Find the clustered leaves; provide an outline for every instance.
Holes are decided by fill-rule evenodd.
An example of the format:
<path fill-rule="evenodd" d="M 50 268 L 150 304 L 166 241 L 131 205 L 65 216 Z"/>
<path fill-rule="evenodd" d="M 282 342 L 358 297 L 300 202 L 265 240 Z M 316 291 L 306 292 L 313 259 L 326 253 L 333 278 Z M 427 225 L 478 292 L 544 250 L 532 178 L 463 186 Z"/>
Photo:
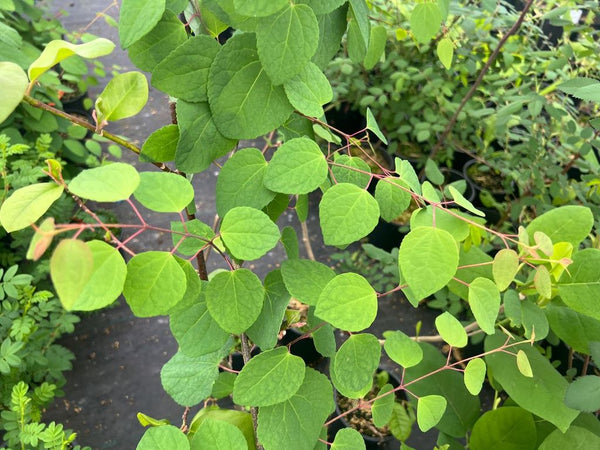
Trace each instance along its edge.
<path fill-rule="evenodd" d="M 498 447 L 517 421 L 523 442 L 555 442 L 557 432 L 598 436 L 586 413 L 599 403 L 596 389 L 592 400 L 581 396 L 583 390 L 598 383 L 585 376 L 570 384 L 533 345 L 553 333 L 587 354 L 597 356 L 599 249 L 582 249 L 595 221 L 588 207 L 567 205 L 550 211 L 508 235 L 486 227 L 482 214 L 455 186 L 447 187 L 435 164 L 426 170 L 427 180 L 421 180 L 410 163 L 399 158 L 377 175 L 354 151 L 371 160 L 369 133 L 384 137 L 372 114 L 367 113 L 367 127 L 351 136 L 328 126 L 321 114 L 331 88 L 321 69 L 337 52 L 345 32 L 349 57 L 368 66 L 380 58 L 381 28 L 372 27 L 366 1 L 204 1 L 184 9 L 195 35 L 189 37 L 177 16 L 186 6 L 185 2 L 124 0 L 119 25 L 121 43 L 139 69 L 152 72 L 152 84 L 176 99 L 177 123 L 153 132 L 142 150 L 142 159 L 166 164 L 161 172 L 140 172 L 125 163 L 108 164 L 66 179 L 58 170 L 50 171 L 52 182 L 34 184 L 16 191 L 0 208 L 0 224 L 11 232 L 33 225 L 61 195 L 72 194 L 80 201 L 128 202 L 141 222 L 130 227 L 136 236 L 150 230 L 172 234 L 173 250 L 136 253 L 100 221 L 90 225 L 52 224 L 37 228 L 36 248 L 55 236 L 64 236 L 51 257 L 51 275 L 58 294 L 66 310 L 91 310 L 105 307 L 122 293 L 136 316 L 168 315 L 179 349 L 160 372 L 163 387 L 179 405 L 189 407 L 231 394 L 234 403 L 255 413 L 203 408 L 184 431 L 143 415 L 139 421 L 150 426 L 137 448 L 199 448 L 212 443 L 237 449 L 254 448 L 257 441 L 266 449 L 296 448 L 310 450 L 326 439 L 324 426 L 334 409 L 334 390 L 372 410 L 376 426 L 386 426 L 404 442 L 414 419 L 421 431 L 438 428 L 440 446 L 468 436 L 473 449 Z M 300 242 L 293 228 L 280 226 L 277 220 L 286 208 L 295 210 L 299 222 L 307 221 L 308 195 L 317 191 L 320 230 L 326 245 L 344 247 L 366 237 L 381 220 L 390 221 L 413 206 L 408 231 L 397 251 L 398 286 L 414 307 L 441 290 L 448 290 L 468 304 L 474 320 L 468 324 L 446 311 L 434 323 L 448 353 L 397 330 L 386 331 L 381 338 L 367 331 L 377 317 L 379 300 L 390 292 L 377 292 L 361 273 L 336 273 L 324 264 L 300 257 Z M 136 113 L 146 101 L 145 76 L 135 72 L 114 78 L 96 102 L 97 127 Z M 300 323 L 322 355 L 330 358 L 329 378 L 276 342 L 289 323 Z M 189 176 L 213 165 L 219 167 L 215 195 L 218 220 L 213 228 L 195 218 L 195 193 Z M 429 42 L 448 13 L 447 3 L 418 3 L 411 19 L 413 37 L 420 43 Z M 383 384 L 376 399 L 365 400 L 383 356 L 382 349 L 403 371 L 399 386 Z M 258 260 L 281 243 L 288 257 L 262 281 L 245 263 Z M 511 401 L 481 416 L 478 394 L 486 376 L 495 389 L 504 391 Z M 207 250 L 219 256 L 226 268 L 200 279 L 191 261 L 203 261 Z M 467 346 L 470 334 L 484 335 L 485 352 L 475 357 L 452 359 L 453 351 Z M 269 134 L 276 143 L 274 153 L 237 145 L 239 141 Z M 140 206 L 175 217 L 169 229 L 147 224 Z M 358 433 L 348 430 L 337 434 L 331 448 L 362 448 Z M 108 242 L 79 240 L 78 234 L 86 228 L 103 228 Z M 219 22 L 238 29 L 223 46 L 203 33 L 218 36 Z M 224 361 L 235 349 L 239 340 L 246 364 L 238 371 Z M 562 316 L 587 324 L 573 334 L 564 326 Z M 293 316 L 287 305 L 292 296 L 307 314 Z M 489 255 L 481 249 L 482 240 L 501 243 Z M 545 435 L 536 436 L 535 421 L 545 421 Z M 335 328 L 349 335 L 341 345 L 336 344 Z M 249 358 L 252 343 L 260 345 L 262 352 Z M 398 392 L 406 394 L 407 401 L 395 399 Z M 224 163 L 214 161 L 232 152 Z M 377 181 L 374 195 L 367 187 Z M 214 18 L 203 25 L 199 17 Z M 118 250 L 130 255 L 127 262 Z"/>

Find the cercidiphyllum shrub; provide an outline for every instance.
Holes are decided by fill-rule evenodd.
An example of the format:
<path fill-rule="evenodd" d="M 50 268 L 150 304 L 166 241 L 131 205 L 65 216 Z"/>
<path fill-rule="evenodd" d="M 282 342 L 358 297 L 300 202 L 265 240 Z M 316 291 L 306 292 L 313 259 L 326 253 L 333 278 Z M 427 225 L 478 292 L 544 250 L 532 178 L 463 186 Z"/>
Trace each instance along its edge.
<path fill-rule="evenodd" d="M 152 83 L 176 99 L 177 122 L 155 131 L 141 149 L 105 130 L 109 123 L 136 114 L 147 101 L 146 77 L 136 71 L 115 76 L 95 102 L 96 124 L 87 127 L 154 162 L 163 172 L 140 171 L 121 162 L 86 170 L 66 182 L 57 163 L 48 160 L 48 180 L 16 190 L 0 207 L 0 223 L 9 233 L 31 226 L 60 198 L 70 194 L 95 221 L 91 224 L 64 224 L 48 219 L 35 225 L 31 248 L 40 255 L 56 236 L 59 242 L 50 259 L 52 282 L 66 310 L 94 310 L 110 304 L 122 293 L 136 316 L 168 315 L 179 350 L 161 370 L 162 387 L 184 408 L 229 395 L 240 410 L 206 408 L 181 429 L 140 414 L 140 421 L 149 427 L 137 448 L 195 449 L 219 445 L 234 449 L 310 449 L 326 446 L 326 425 L 334 420 L 333 388 L 348 398 L 361 398 L 370 390 L 383 350 L 401 369 L 401 385 L 359 405 L 378 409 L 378 426 L 394 420 L 393 394 L 402 389 L 412 405 L 420 430 L 438 429 L 440 446 L 458 445 L 457 439 L 467 439 L 471 449 L 484 449 L 516 442 L 523 448 L 561 448 L 580 440 L 598 447 L 598 420 L 590 413 L 600 408 L 599 378 L 584 371 L 570 384 L 534 345 L 551 334 L 588 359 L 598 361 L 600 250 L 589 245 L 595 217 L 587 207 L 571 205 L 553 209 L 507 234 L 486 227 L 482 214 L 453 186 L 436 186 L 420 180 L 408 160 L 396 159 L 393 169 L 374 174 L 350 154 L 349 148 L 369 150 L 368 131 L 386 140 L 369 110 L 366 128 L 350 135 L 336 131 L 321 120 L 322 106 L 332 98 L 329 82 L 320 70 L 337 52 L 344 33 L 351 53 L 365 58 L 374 51 L 368 7 L 364 0 L 300 1 L 274 0 L 203 2 L 123 0 L 119 27 L 121 43 L 137 66 L 152 73 Z M 295 229 L 278 224 L 277 218 L 290 207 L 304 226 L 308 215 L 308 195 L 319 190 L 319 229 L 326 245 L 345 247 L 365 237 L 381 219 L 392 220 L 414 204 L 419 207 L 410 213 L 410 229 L 398 249 L 398 285 L 388 292 L 377 292 L 359 272 L 335 273 L 328 265 L 302 257 Z M 414 306 L 444 288 L 466 301 L 475 321 L 463 324 L 447 310 L 434 321 L 440 335 L 411 337 L 396 329 L 377 336 L 363 331 L 374 323 L 380 298 L 401 290 Z M 53 108 L 25 93 L 42 73 L 69 53 L 93 58 L 111 51 L 112 43 L 99 39 L 75 47 L 58 42 L 29 67 L 28 75 L 12 64 L 0 63 L 0 78 L 11 81 L 11 91 L 1 84 L 0 118 L 22 102 L 58 114 Z M 276 341 L 291 297 L 308 307 L 307 326 L 319 353 L 331 359 L 329 377 L 310 368 Z M 127 202 L 140 222 L 107 226 L 86 206 L 86 201 Z M 425 42 L 437 33 L 440 4 L 418 3 L 412 30 Z M 172 249 L 134 253 L 129 242 L 149 230 L 172 235 Z M 215 193 L 196 192 L 188 179 L 228 153 L 227 162 L 216 164 L 218 175 Z M 249 268 L 280 243 L 287 256 L 262 280 Z M 195 199 L 214 197 L 219 218 L 214 228 L 195 218 Z M 272 153 L 237 145 L 239 139 L 251 139 L 275 131 L 281 136 Z M 499 396 L 494 409 L 482 415 L 478 395 L 486 377 Z M 470 334 L 485 335 L 483 353 L 464 359 L 455 350 L 467 346 Z M 234 349 L 238 338 L 246 363 L 239 373 L 221 363 Z M 337 434 L 331 447 L 361 448 L 360 437 L 352 430 Z M 172 217 L 170 228 L 153 225 L 145 219 L 140 206 Z M 225 268 L 207 277 L 205 259 L 209 251 Z M 239 30 L 222 46 L 212 39 L 226 25 Z M 501 244 L 501 250 L 490 256 L 480 246 L 493 235 Z M 106 240 L 82 240 L 82 231 L 103 228 Z M 188 36 L 177 16 L 185 7 L 194 36 Z M 339 349 L 333 336 L 336 329 L 349 334 Z M 112 230 L 126 227 L 131 235 L 121 240 Z M 373 195 L 365 189 L 373 177 L 379 179 Z M 446 342 L 443 352 L 428 342 Z M 250 354 L 256 344 L 263 352 Z"/>

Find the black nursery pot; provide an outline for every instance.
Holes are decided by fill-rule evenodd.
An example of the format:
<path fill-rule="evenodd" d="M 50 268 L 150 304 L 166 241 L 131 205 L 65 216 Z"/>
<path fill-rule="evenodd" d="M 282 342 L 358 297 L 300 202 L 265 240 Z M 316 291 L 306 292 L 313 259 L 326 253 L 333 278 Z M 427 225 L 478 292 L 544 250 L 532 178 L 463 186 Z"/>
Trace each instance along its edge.
<path fill-rule="evenodd" d="M 367 450 L 395 450 L 400 448 L 400 442 L 391 434 L 381 437 L 377 437 L 361 433 Z M 344 416 L 330 425 L 328 431 L 328 439 L 332 443 L 338 431 L 344 428 L 351 428 L 351 425 Z M 389 379 L 388 383 L 395 387 L 400 386 L 400 380 L 391 372 L 387 371 L 389 375 Z M 342 413 L 338 404 L 338 396 L 340 395 L 334 388 L 334 399 L 336 403 L 335 417 Z M 377 372 L 380 372 L 384 369 L 378 369 Z"/>

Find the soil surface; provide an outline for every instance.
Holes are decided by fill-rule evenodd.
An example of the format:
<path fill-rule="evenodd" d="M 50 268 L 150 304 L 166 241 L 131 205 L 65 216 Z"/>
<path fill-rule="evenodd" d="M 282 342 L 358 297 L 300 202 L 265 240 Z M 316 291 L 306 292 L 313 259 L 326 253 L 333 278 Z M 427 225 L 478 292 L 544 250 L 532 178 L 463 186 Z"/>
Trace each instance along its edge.
<path fill-rule="evenodd" d="M 160 369 L 176 353 L 177 345 L 170 332 L 167 316 L 144 319 L 134 317 L 124 300 L 120 299 L 117 305 L 101 311 L 84 315 L 74 334 L 63 339 L 61 343 L 75 353 L 72 370 L 66 374 L 65 397 L 58 399 L 46 412 L 43 419 L 47 422 L 55 420 L 78 433 L 77 443 L 97 449 L 134 449 L 145 430 L 136 419 L 136 413 L 141 412 L 159 419 L 167 418 L 176 426 L 180 426 L 184 408 L 178 405 L 163 391 L 160 381 Z M 118 19 L 118 12 L 110 0 L 95 0 L 77 1 L 55 0 L 38 4 L 51 3 L 50 10 L 59 15 L 66 28 L 72 31 L 83 30 L 110 39 L 118 45 L 113 54 L 101 59 L 108 70 L 113 63 L 120 66 L 120 73 L 136 69 L 128 59 L 126 52 L 119 49 L 117 32 L 100 17 L 90 25 L 100 11 Z M 380 308 L 376 321 L 368 331 L 381 338 L 383 331 L 400 329 L 412 335 L 417 321 L 423 321 L 422 334 L 431 334 L 434 312 L 423 308 L 416 310 L 399 296 L 388 296 L 380 300 Z M 150 88 L 149 101 L 141 113 L 134 117 L 107 126 L 108 131 L 124 136 L 140 146 L 151 132 L 172 122 L 166 95 Z M 199 196 L 197 218 L 212 225 L 216 212 L 214 205 L 215 170 L 209 170 L 195 176 L 193 183 L 198 191 L 206 194 Z M 328 255 L 338 249 L 325 247 L 320 240 L 316 198 L 311 199 L 308 223 L 313 250 L 318 261 L 329 263 Z M 146 232 L 133 241 L 131 248 L 136 252 L 169 249 L 170 236 Z M 280 245 L 251 267 L 262 278 L 285 258 Z M 428 449 L 434 447 L 436 434 L 432 432 L 424 435 L 417 431 L 408 444 L 418 449 Z M 166 225 L 179 217 L 143 210 L 144 218 L 154 225 Z M 135 214 L 124 201 L 114 209 L 122 223 L 136 222 Z M 137 156 L 124 150 L 123 160 L 134 164 L 141 170 L 155 170 L 154 166 L 137 162 Z M 299 225 L 293 213 L 284 213 L 280 223 L 295 226 L 300 237 Z M 219 267 L 217 258 L 208 260 L 209 272 Z M 90 96 L 95 99 L 103 86 L 91 88 Z M 244 146 L 264 145 L 261 139 L 256 142 L 245 142 Z M 193 418 L 196 408 L 188 414 Z"/>

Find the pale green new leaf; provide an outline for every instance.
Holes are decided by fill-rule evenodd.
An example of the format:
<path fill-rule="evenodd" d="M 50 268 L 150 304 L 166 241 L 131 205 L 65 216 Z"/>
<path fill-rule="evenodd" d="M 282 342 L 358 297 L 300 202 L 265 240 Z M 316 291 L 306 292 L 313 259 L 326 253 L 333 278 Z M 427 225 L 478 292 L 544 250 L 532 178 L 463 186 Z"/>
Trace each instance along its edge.
<path fill-rule="evenodd" d="M 163 172 L 142 172 L 140 175 L 140 184 L 134 192 L 134 196 L 143 206 L 154 211 L 161 212 L 178 212 L 186 208 L 194 200 L 194 191 L 190 182 L 185 178 L 178 174 Z"/>
<path fill-rule="evenodd" d="M 419 397 L 417 405 L 417 423 L 421 431 L 425 432 L 437 425 L 441 419 L 445 411 L 447 405 L 447 401 L 444 397 L 437 395 L 428 395 L 428 396 Z"/>
<path fill-rule="evenodd" d="M 259 278 L 250 270 L 242 268 L 232 271 L 220 272 L 213 276 L 209 282 L 206 292 L 207 304 L 210 314 L 225 331 L 236 334 L 240 334 L 249 328 L 259 316 L 262 309 L 265 294 L 263 286 Z"/>
<path fill-rule="evenodd" d="M 119 34 L 122 49 L 126 49 L 145 35 L 149 33 L 160 20 L 165 10 L 165 0 L 123 0 L 120 10 L 119 25 Z"/>
<path fill-rule="evenodd" d="M 373 114 L 372 113 L 370 108 L 367 108 L 366 113 L 366 119 L 367 121 L 366 128 L 374 133 L 383 143 L 387 145 L 388 141 L 381 131 Z"/>
<path fill-rule="evenodd" d="M 426 3 L 418 3 L 413 10 L 410 17 L 410 23 L 412 32 L 418 43 L 427 43 L 437 34 L 440 29 L 442 18 L 441 10 L 437 3 L 428 2 Z"/>
<path fill-rule="evenodd" d="M 444 340 L 446 342 L 453 347 L 457 347 L 460 348 L 466 346 L 468 342 L 468 336 L 462 324 L 450 313 L 447 311 L 435 318 L 435 325 L 439 333 Z"/>
<path fill-rule="evenodd" d="M 128 199 L 131 195 L 138 187 L 140 183 L 140 176 L 135 168 L 129 164 L 119 162 L 81 171 L 69 184 L 68 188 L 70 192 L 82 198 L 100 202 L 114 202 Z"/>
<path fill-rule="evenodd" d="M 114 121 L 133 116 L 140 112 L 148 100 L 148 87 L 146 78 L 141 72 L 127 72 L 119 74 L 112 78 L 101 94 L 97 97 L 95 107 L 98 123 L 101 124 L 108 121 Z"/>
<path fill-rule="evenodd" d="M 345 273 L 336 276 L 323 288 L 316 306 L 315 315 L 328 322 L 339 329 L 356 332 L 360 331 L 370 326 L 375 319 L 377 312 L 377 294 L 366 279 L 357 273 Z"/>
<path fill-rule="evenodd" d="M 362 189 L 366 189 L 371 179 L 371 169 L 367 163 L 360 157 L 354 157 L 342 154 L 336 154 L 334 157 L 334 165 L 332 165 L 331 170 L 336 183 L 347 183 L 354 184 Z"/>
<path fill-rule="evenodd" d="M 327 78 L 315 63 L 309 62 L 304 67 L 298 74 L 284 83 L 284 89 L 288 99 L 294 108 L 305 115 L 318 118 L 324 115 L 323 105 L 330 102 L 333 97 L 333 92 L 330 84 Z"/>
<path fill-rule="evenodd" d="M 233 392 L 233 399 L 236 404 L 248 406 L 270 406 L 290 399 L 299 389 L 304 379 L 305 373 L 305 364 L 301 358 L 290 354 L 287 347 L 279 347 L 266 351 L 252 358 L 244 367 L 235 380 Z"/>
<path fill-rule="evenodd" d="M 343 428 L 336 433 L 334 440 L 331 446 L 331 450 L 365 450 L 365 442 L 363 438 L 359 432 L 352 428 Z"/>
<path fill-rule="evenodd" d="M 469 392 L 473 395 L 479 395 L 483 385 L 485 379 L 487 367 L 484 360 L 480 358 L 475 358 L 468 362 L 464 372 L 464 383 Z"/>
<path fill-rule="evenodd" d="M 319 29 L 316 16 L 310 7 L 300 4 L 287 4 L 289 5 L 274 15 L 260 20 L 257 30 L 257 45 L 259 57 L 264 69 L 274 85 L 280 85 L 300 73 L 303 68 L 307 65 L 317 50 L 319 35 Z"/>
<path fill-rule="evenodd" d="M 259 210 L 249 207 L 237 207 L 228 211 L 223 220 L 221 226 L 221 237 L 227 247 L 236 258 L 243 260 L 253 260 L 258 259 L 275 247 L 279 240 L 280 236 L 279 228 L 270 219 L 266 214 Z"/>
<path fill-rule="evenodd" d="M 107 55 L 111 53 L 115 46 L 110 40 L 103 38 L 98 38 L 82 44 L 74 44 L 61 40 L 54 40 L 48 43 L 40 55 L 28 68 L 28 74 L 30 82 L 34 82 L 44 73 L 53 66 L 73 55 L 77 55 L 84 58 L 94 58 Z"/>
<path fill-rule="evenodd" d="M 399 249 L 398 259 L 399 267 L 405 280 L 416 298 L 422 299 L 436 292 L 446 285 L 456 273 L 459 259 L 459 255 L 457 243 L 450 233 L 441 229 L 430 227 L 420 227 L 410 231 L 404 238 Z"/>
<path fill-rule="evenodd" d="M 495 330 L 495 325 L 501 302 L 500 293 L 495 283 L 487 278 L 479 277 L 470 283 L 468 299 L 471 310 L 480 328 L 487 334 L 494 334 Z"/>
<path fill-rule="evenodd" d="M 548 299 L 552 297 L 552 281 L 548 269 L 544 266 L 541 265 L 537 267 L 536 272 L 534 276 L 534 285 L 539 294 L 543 297 Z"/>
<path fill-rule="evenodd" d="M 205 35 L 199 35 L 189 39 L 179 46 L 153 69 L 151 82 L 153 86 L 171 96 L 190 102 L 204 102 L 208 100 L 207 87 L 210 67 L 220 48 L 217 41 Z"/>
<path fill-rule="evenodd" d="M 390 384 L 385 384 L 380 390 L 377 395 L 379 398 L 372 404 L 372 412 L 373 422 L 376 427 L 383 427 L 389 422 L 392 416 L 394 406 L 395 396 L 394 394 L 384 395 L 390 392 L 394 387 Z"/>
<path fill-rule="evenodd" d="M 386 353 L 393 361 L 406 368 L 414 366 L 420 363 L 423 358 L 423 352 L 419 344 L 401 331 L 387 331 L 383 333 L 385 339 L 384 348 Z"/>
<path fill-rule="evenodd" d="M 145 162 L 168 162 L 174 160 L 179 139 L 179 130 L 178 125 L 172 124 L 158 129 L 151 134 L 144 143 L 140 153 L 140 161 Z"/>
<path fill-rule="evenodd" d="M 6 231 L 10 233 L 27 227 L 39 219 L 61 195 L 63 191 L 63 187 L 53 182 L 35 184 L 18 189 L 9 196 L 0 207 L 0 222 Z"/>
<path fill-rule="evenodd" d="M 319 147 L 313 140 L 306 138 L 296 138 L 287 141 L 277 149 L 268 165 L 264 178 L 264 185 L 272 191 L 288 194 L 306 194 L 318 188 L 327 179 L 328 167 L 325 156 Z"/>
<path fill-rule="evenodd" d="M 92 276 L 94 269 L 94 261 L 92 251 L 83 241 L 74 239 L 65 239 L 60 242 L 54 251 L 50 260 L 50 274 L 54 288 L 61 302 L 67 309 L 71 309 L 82 293 L 86 285 Z"/>
<path fill-rule="evenodd" d="M 187 286 L 185 273 L 176 260 L 174 256 L 167 252 L 151 251 L 137 254 L 127 263 L 127 276 L 123 290 L 123 294 L 133 313 L 139 317 L 148 317 L 165 314 L 183 298 Z"/>
<path fill-rule="evenodd" d="M 518 350 L 516 357 L 516 362 L 520 373 L 524 376 L 529 378 L 533 378 L 533 373 L 527 355 L 523 350 Z"/>
<path fill-rule="evenodd" d="M 485 217 L 485 213 L 475 208 L 470 201 L 465 198 L 454 186 L 450 185 L 449 184 L 448 189 L 454 201 L 457 205 L 461 206 L 470 212 L 476 215 L 481 217 Z"/>
<path fill-rule="evenodd" d="M 344 245 L 349 244 L 362 238 L 372 231 L 378 223 L 380 213 L 377 201 L 366 191 L 353 184 L 343 183 L 334 186 L 326 191 L 321 200 L 319 208 L 320 223 L 324 241 L 326 245 Z"/>
<path fill-rule="evenodd" d="M 185 434 L 177 427 L 171 425 L 151 426 L 145 432 L 135 450 L 189 450 L 190 446 L 189 442 Z"/>
<path fill-rule="evenodd" d="M 436 52 L 439 59 L 443 66 L 448 70 L 451 69 L 454 52 L 454 46 L 452 42 L 449 38 L 442 38 L 438 43 L 436 48 Z"/>
<path fill-rule="evenodd" d="M 3 60 L 0 64 L 0 97 L 3 99 L 0 103 L 0 123 L 4 122 L 7 117 L 12 113 L 22 100 L 28 85 L 27 76 L 21 67 L 14 63 Z"/>
<path fill-rule="evenodd" d="M 510 286 L 519 269 L 519 258 L 517 253 L 511 249 L 501 249 L 494 257 L 492 268 L 493 277 L 499 291 L 503 292 Z"/>

